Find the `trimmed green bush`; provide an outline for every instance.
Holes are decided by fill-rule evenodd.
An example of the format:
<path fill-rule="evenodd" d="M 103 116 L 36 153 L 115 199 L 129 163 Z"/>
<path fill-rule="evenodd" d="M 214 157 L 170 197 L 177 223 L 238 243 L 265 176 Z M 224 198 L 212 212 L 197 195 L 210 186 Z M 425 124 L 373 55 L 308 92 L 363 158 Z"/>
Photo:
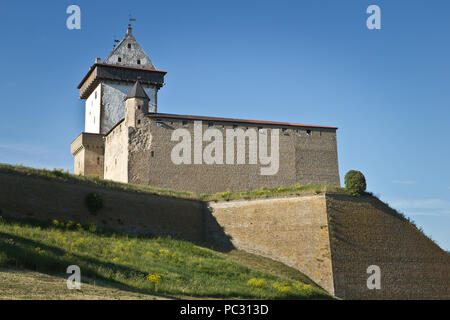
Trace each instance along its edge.
<path fill-rule="evenodd" d="M 85 201 L 85 203 L 88 209 L 91 214 L 96 214 L 97 212 L 103 208 L 103 200 L 99 194 L 95 193 L 90 193 L 86 196 Z"/>
<path fill-rule="evenodd" d="M 363 194 L 365 192 L 366 188 L 366 180 L 363 174 L 359 171 L 354 170 L 350 170 L 345 176 L 345 183 L 346 189 L 351 195 L 355 196 L 359 196 Z"/>

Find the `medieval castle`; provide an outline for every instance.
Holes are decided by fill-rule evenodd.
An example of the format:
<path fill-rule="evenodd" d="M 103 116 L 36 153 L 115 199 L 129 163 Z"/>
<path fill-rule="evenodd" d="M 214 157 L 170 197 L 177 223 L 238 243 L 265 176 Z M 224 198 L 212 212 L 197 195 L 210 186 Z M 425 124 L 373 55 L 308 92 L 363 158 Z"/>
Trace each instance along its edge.
<path fill-rule="evenodd" d="M 224 201 L 206 201 L 200 197 L 168 196 L 161 192 L 135 192 L 79 179 L 53 178 L 0 166 L 0 210 L 2 214 L 23 219 L 78 221 L 128 233 L 171 237 L 223 250 L 238 249 L 272 259 L 299 270 L 332 295 L 345 299 L 450 299 L 450 255 L 397 212 L 375 197 L 368 195 L 357 197 L 341 192 L 328 192 L 290 196 L 274 194 L 270 197 Z M 164 84 L 165 71 L 157 70 L 132 35 L 132 29 L 128 28 L 126 35 L 102 63 L 98 58 L 79 86 L 81 99 L 86 100 L 85 129 L 71 144 L 71 152 L 75 159 L 75 173 L 123 182 L 201 193 L 254 190 L 265 186 L 272 187 L 317 184 L 339 185 L 336 128 L 288 123 L 158 113 L 157 93 Z M 106 205 L 94 215 L 86 204 L 87 194 L 98 194 Z M 369 270 L 375 266 L 381 270 L 380 288 L 369 287 Z"/>
<path fill-rule="evenodd" d="M 159 89 L 163 87 L 166 72 L 156 69 L 149 58 L 137 42 L 132 33 L 132 28 L 128 27 L 126 34 L 103 62 L 98 58 L 78 86 L 81 100 L 85 100 L 85 130 L 71 143 L 71 152 L 74 157 L 74 173 L 82 175 L 90 175 L 121 182 L 202 193 L 224 192 L 227 188 L 233 191 L 243 191 L 259 189 L 265 186 L 270 187 L 305 185 L 340 185 L 336 136 L 336 127 L 308 125 L 290 123 L 159 113 L 157 96 Z M 173 154 L 180 138 L 186 138 L 189 147 L 179 151 L 185 161 L 173 161 Z M 202 156 L 208 147 L 210 141 L 211 161 L 204 160 Z M 260 165 L 256 164 L 258 157 L 257 146 L 266 148 L 263 153 L 259 150 Z M 207 136 L 202 133 L 208 130 L 214 134 Z M 262 173 L 264 164 L 269 174 Z M 227 162 L 223 160 L 226 153 Z"/>

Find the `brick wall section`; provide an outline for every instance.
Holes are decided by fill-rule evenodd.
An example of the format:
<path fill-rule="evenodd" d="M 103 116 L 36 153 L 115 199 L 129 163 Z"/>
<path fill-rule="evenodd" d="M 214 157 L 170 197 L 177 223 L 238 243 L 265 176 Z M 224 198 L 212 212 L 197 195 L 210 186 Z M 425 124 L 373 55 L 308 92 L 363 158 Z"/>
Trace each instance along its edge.
<path fill-rule="evenodd" d="M 77 176 L 79 174 L 87 176 L 95 176 L 103 178 L 104 147 L 103 135 L 88 133 L 81 133 L 71 144 L 71 153 L 74 157 L 74 172 Z"/>
<path fill-rule="evenodd" d="M 0 208 L 3 214 L 22 218 L 70 220 L 83 223 L 92 223 L 101 226 L 131 233 L 147 233 L 164 236 L 169 235 L 176 238 L 198 242 L 202 241 L 203 235 L 201 231 L 204 219 L 204 203 L 189 200 L 123 191 L 117 191 L 89 184 L 58 181 L 43 178 L 0 172 Z M 95 216 L 89 213 L 84 203 L 86 195 L 91 192 L 96 192 L 103 198 L 104 206 Z"/>
<path fill-rule="evenodd" d="M 245 191 L 259 189 L 265 186 L 272 188 L 287 186 L 314 184 L 340 185 L 338 167 L 336 133 L 335 129 L 319 128 L 311 128 L 310 136 L 306 135 L 307 128 L 288 128 L 283 132 L 281 127 L 263 125 L 264 128 L 280 128 L 279 144 L 280 148 L 280 164 L 278 173 L 270 176 L 262 176 L 260 170 L 262 164 L 248 164 L 248 146 L 246 150 L 247 155 L 246 164 L 237 165 L 217 164 L 187 164 L 175 165 L 171 160 L 171 149 L 179 142 L 171 142 L 171 136 L 174 130 L 181 127 L 191 131 L 193 151 L 193 133 L 194 121 L 188 121 L 187 126 L 183 126 L 182 120 L 176 119 L 161 119 L 159 127 L 153 118 L 145 118 L 141 125 L 134 129 L 130 129 L 129 167 L 128 171 L 129 183 L 146 185 L 183 191 L 189 191 L 199 193 L 212 193 L 223 192 L 228 188 L 232 191 Z M 225 140 L 226 129 L 232 129 L 234 124 L 227 122 L 214 122 L 214 127 L 222 132 Z M 257 130 L 257 126 L 249 126 L 239 125 L 241 129 L 253 128 Z M 208 122 L 203 121 L 203 133 L 208 127 Z M 203 148 L 209 143 L 203 141 Z"/>
<path fill-rule="evenodd" d="M 327 195 L 327 210 L 329 215 L 331 247 L 335 288 L 335 295 L 345 299 L 450 299 L 450 255 L 445 252 L 411 225 L 397 218 L 393 210 L 375 198 L 369 197 L 358 198 L 340 195 Z M 368 276 L 367 267 L 371 265 L 378 265 L 381 269 L 381 290 L 368 290 L 366 284 Z"/>
<path fill-rule="evenodd" d="M 109 135 L 105 136 L 104 178 L 110 180 L 127 183 L 128 181 L 128 170 L 129 164 L 128 157 L 128 153 L 123 151 L 128 149 L 128 140 L 129 128 L 125 126 L 124 122 L 122 122 L 112 129 Z"/>
<path fill-rule="evenodd" d="M 299 269 L 327 291 L 333 293 L 333 281 L 325 199 L 324 195 L 318 196 L 309 196 L 247 201 L 234 201 L 209 204 L 211 213 L 226 234 L 230 236 L 232 244 L 236 247 L 243 250 L 268 257 Z M 211 237 L 210 242 L 217 243 L 214 232 L 205 232 Z"/>

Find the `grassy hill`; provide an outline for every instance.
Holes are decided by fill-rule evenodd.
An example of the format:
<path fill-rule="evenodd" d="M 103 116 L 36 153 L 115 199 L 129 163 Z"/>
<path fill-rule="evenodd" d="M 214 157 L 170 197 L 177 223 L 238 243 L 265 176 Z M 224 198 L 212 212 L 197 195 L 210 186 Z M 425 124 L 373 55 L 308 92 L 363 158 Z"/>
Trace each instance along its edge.
<path fill-rule="evenodd" d="M 18 174 L 74 183 L 87 184 L 105 187 L 111 190 L 128 191 L 165 196 L 170 196 L 185 199 L 204 201 L 217 201 L 243 199 L 248 199 L 267 198 L 277 196 L 283 196 L 313 194 L 328 193 L 346 194 L 345 189 L 340 187 L 323 185 L 298 185 L 294 187 L 282 187 L 274 189 L 266 188 L 244 192 L 233 192 L 227 191 L 214 194 L 199 194 L 188 192 L 184 192 L 141 185 L 136 185 L 117 182 L 109 180 L 105 180 L 95 177 L 76 175 L 68 173 L 61 169 L 55 169 L 51 170 L 45 169 L 37 169 L 26 167 L 20 165 L 16 166 L 0 163 L 0 172 Z"/>
<path fill-rule="evenodd" d="M 76 176 L 60 170 L 42 170 L 0 164 L 0 216 L 4 216 L 0 221 L 0 268 L 4 268 L 0 280 L 0 288 L 9 288 L 6 295 L 27 296 L 24 292 L 14 290 L 22 283 L 43 273 L 54 275 L 64 281 L 66 267 L 73 264 L 81 267 L 83 279 L 89 284 L 103 283 L 114 288 L 113 292 L 97 294 L 96 288 L 92 288 L 91 296 L 113 298 L 128 297 L 131 293 L 140 295 L 144 298 L 234 298 L 291 299 L 332 298 L 301 272 L 269 259 L 235 250 L 226 253 L 207 249 L 201 246 L 222 245 L 231 251 L 229 240 L 239 241 L 239 234 L 224 231 L 222 226 L 206 207 L 210 202 L 239 199 L 282 198 L 297 195 L 322 195 L 307 198 L 319 198 L 326 202 L 329 216 L 332 257 L 334 268 L 338 259 L 346 267 L 344 278 L 354 280 L 355 284 L 346 289 L 353 290 L 357 284 L 365 285 L 366 279 L 356 279 L 354 270 L 361 269 L 360 277 L 367 276 L 364 267 L 373 262 L 372 254 L 376 254 L 390 266 L 393 260 L 397 265 L 392 270 L 402 271 L 400 285 L 404 288 L 410 273 L 404 273 L 405 266 L 413 265 L 417 280 L 423 274 L 445 275 L 446 267 L 435 263 L 430 247 L 440 260 L 448 259 L 447 255 L 441 259 L 441 251 L 427 239 L 423 239 L 417 232 L 424 233 L 411 220 L 368 193 L 360 197 L 351 197 L 343 188 L 324 186 L 299 186 L 237 193 L 225 192 L 212 195 L 196 194 L 120 183 L 89 177 Z M 97 195 L 105 205 L 99 212 L 92 212 L 86 200 L 92 195 Z M 180 240 L 142 234 L 165 235 L 169 234 Z M 379 226 L 387 234 L 380 236 L 373 225 Z M 417 262 L 415 264 L 401 264 L 404 259 Z M 404 292 L 422 291 L 410 286 Z M 425 249 L 417 250 L 417 243 L 422 243 Z M 406 234 L 411 236 L 411 241 L 403 241 Z M 13 270 L 5 277 L 4 269 Z M 358 234 L 360 230 L 365 230 L 361 239 Z M 361 265 L 350 265 L 358 260 Z M 262 232 L 263 241 L 268 236 Z M 65 297 L 63 284 L 61 294 Z M 77 297 L 88 297 L 87 293 Z M 405 248 L 399 251 L 401 243 Z M 53 296 L 51 292 L 42 295 Z M 289 251 L 285 257 L 291 258 Z M 276 234 L 272 239 L 279 240 Z M 17 220 L 10 217 L 22 217 Z M 380 242 L 374 247 L 374 241 Z"/>
<path fill-rule="evenodd" d="M 173 298 L 236 298 L 279 299 L 318 299 L 331 297 L 301 273 L 274 261 L 234 251 L 229 254 L 223 254 L 185 242 L 165 238 L 130 235 L 108 230 L 100 230 L 92 225 L 82 225 L 73 221 L 63 222 L 55 220 L 50 222 L 16 220 L 8 218 L 0 218 L 0 268 L 23 268 L 40 272 L 62 274 L 68 266 L 75 264 L 81 268 L 82 276 L 109 284 L 122 290 Z"/>
<path fill-rule="evenodd" d="M 0 300 L 106 300 L 160 300 L 165 298 L 158 296 L 143 293 L 124 290 L 108 283 L 83 277 L 82 290 L 68 290 L 66 283 L 67 274 L 52 274 L 44 273 L 18 268 L 0 268 Z"/>

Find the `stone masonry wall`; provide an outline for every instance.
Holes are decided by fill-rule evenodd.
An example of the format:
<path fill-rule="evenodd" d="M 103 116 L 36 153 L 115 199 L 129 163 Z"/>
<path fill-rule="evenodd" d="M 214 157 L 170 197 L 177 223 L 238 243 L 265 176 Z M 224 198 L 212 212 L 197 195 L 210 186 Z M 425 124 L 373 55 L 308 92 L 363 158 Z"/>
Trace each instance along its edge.
<path fill-rule="evenodd" d="M 103 178 L 104 147 L 103 135 L 88 133 L 82 133 L 71 143 L 71 152 L 74 157 L 74 173 L 78 175 L 79 174 L 87 176 L 95 176 Z"/>
<path fill-rule="evenodd" d="M 393 210 L 376 198 L 368 197 L 357 198 L 343 195 L 327 195 L 327 209 L 329 217 L 331 250 L 336 295 L 345 299 L 450 299 L 450 255 L 442 249 L 407 222 L 400 220 Z M 366 283 L 369 276 L 366 269 L 372 265 L 378 265 L 381 270 L 381 290 L 368 290 Z"/>
<path fill-rule="evenodd" d="M 127 183 L 128 181 L 128 172 L 129 162 L 127 149 L 128 149 L 128 129 L 122 121 L 105 137 L 105 145 L 104 168 L 104 178 L 110 180 Z"/>
<path fill-rule="evenodd" d="M 248 157 L 249 150 L 246 146 L 246 164 L 192 164 L 184 164 L 176 165 L 171 160 L 171 153 L 173 148 L 178 142 L 171 141 L 171 135 L 176 128 L 186 128 L 191 134 L 192 151 L 194 148 L 194 121 L 189 121 L 185 124 L 180 120 L 162 119 L 158 121 L 146 117 L 141 126 L 130 134 L 129 183 L 141 184 L 184 191 L 188 191 L 200 193 L 210 193 L 223 192 L 228 188 L 232 191 L 245 191 L 259 189 L 265 186 L 273 188 L 284 186 L 290 186 L 312 184 L 319 184 L 340 185 L 337 158 L 336 131 L 332 129 L 320 128 L 288 128 L 265 125 L 261 127 L 279 129 L 279 169 L 277 175 L 261 175 L 261 164 L 249 164 Z M 233 123 L 225 122 L 214 122 L 212 126 L 222 132 L 225 141 L 226 129 L 233 129 Z M 258 131 L 258 125 L 251 126 L 237 125 L 241 129 L 253 128 Z M 203 121 L 203 133 L 210 127 L 208 122 Z M 150 147 L 141 145 L 151 141 Z M 209 143 L 203 142 L 203 148 Z M 236 160 L 237 147 L 234 151 Z M 223 154 L 227 152 L 224 147 Z"/>
<path fill-rule="evenodd" d="M 343 299 L 450 299 L 450 256 L 410 224 L 398 218 L 392 209 L 373 197 L 353 197 L 342 195 L 316 195 L 280 198 L 207 203 L 170 197 L 108 189 L 88 183 L 65 181 L 0 171 L 0 205 L 1 215 L 27 218 L 69 220 L 85 223 L 94 223 L 100 226 L 128 232 L 167 236 L 209 245 L 219 249 L 228 250 L 235 247 L 274 259 L 299 269 L 329 292 Z M 89 213 L 84 203 L 85 197 L 89 192 L 97 192 L 104 200 L 104 207 L 95 216 Z M 366 270 L 369 265 L 378 265 L 381 269 L 381 290 L 368 290 L 366 285 L 368 276 Z"/>
<path fill-rule="evenodd" d="M 199 242 L 203 240 L 202 227 L 203 221 L 204 203 L 182 199 L 131 192 L 113 190 L 81 182 L 74 183 L 45 178 L 0 172 L 0 205 L 1 215 L 23 218 L 31 218 L 43 220 L 70 220 L 82 223 L 92 223 L 104 227 L 132 233 L 150 234 L 164 236 L 170 235 L 173 237 L 190 241 Z M 104 208 L 94 215 L 90 214 L 85 204 L 85 196 L 93 191 L 100 195 L 104 203 Z"/>
<path fill-rule="evenodd" d="M 325 197 L 326 196 L 309 196 L 258 200 L 221 202 L 209 204 L 211 214 L 224 229 L 223 230 L 231 239 L 232 244 L 237 248 L 253 253 L 268 257 L 284 263 L 297 269 L 304 273 L 330 293 L 334 293 L 332 270 Z M 221 234 L 217 235 L 213 232 L 206 232 L 211 243 L 219 243 Z"/>

